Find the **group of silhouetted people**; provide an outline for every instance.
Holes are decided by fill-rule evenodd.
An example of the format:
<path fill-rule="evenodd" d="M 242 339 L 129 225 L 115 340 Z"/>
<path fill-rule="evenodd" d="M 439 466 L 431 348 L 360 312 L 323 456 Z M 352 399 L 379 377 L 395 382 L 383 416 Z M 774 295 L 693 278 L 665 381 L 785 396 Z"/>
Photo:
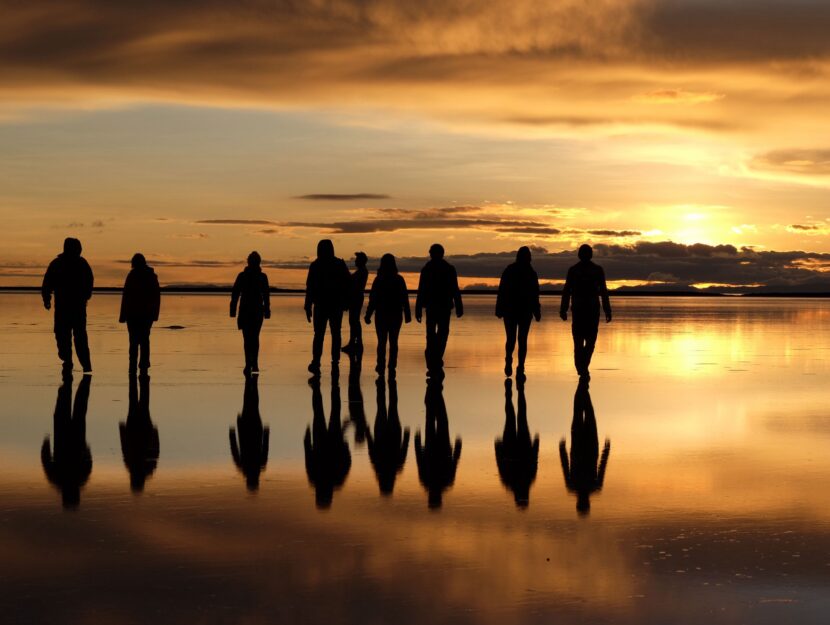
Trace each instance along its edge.
<path fill-rule="evenodd" d="M 319 377 L 326 329 L 330 339 L 332 371 L 337 373 L 341 351 L 362 360 L 363 342 L 360 321 L 368 277 L 366 253 L 355 253 L 355 272 L 350 272 L 346 263 L 335 255 L 333 243 L 328 239 L 318 242 L 316 259 L 309 265 L 304 306 L 307 319 L 313 326 L 312 358 L 307 370 Z M 50 263 L 43 280 L 42 297 L 47 310 L 55 302 L 54 329 L 59 355 L 65 371 L 73 370 L 72 341 L 84 374 L 92 372 L 86 325 L 86 307 L 93 290 L 93 272 L 81 253 L 81 242 L 74 238 L 66 238 L 63 252 Z M 442 379 L 452 311 L 460 319 L 464 310 L 456 269 L 444 258 L 444 248 L 436 243 L 429 248 L 429 259 L 420 272 L 415 305 L 415 320 L 421 323 L 425 314 L 426 344 L 424 354 L 428 378 Z M 560 315 L 564 321 L 571 312 L 575 367 L 580 377 L 589 379 L 589 368 L 597 337 L 601 308 L 608 323 L 612 316 L 604 272 L 600 266 L 592 262 L 592 248 L 583 244 L 578 251 L 579 262 L 569 269 L 561 298 Z M 539 277 L 532 266 L 531 249 L 521 246 L 514 262 L 503 271 L 499 284 L 495 313 L 504 323 L 506 337 L 504 374 L 513 375 L 513 354 L 518 343 L 517 381 L 524 381 L 528 336 L 533 319 L 541 321 Z M 370 289 L 364 320 L 367 325 L 374 319 L 377 341 L 376 373 L 395 379 L 401 326 L 411 321 L 408 288 L 392 254 L 384 254 Z M 160 311 L 160 290 L 158 278 L 141 253 L 132 256 L 131 268 L 123 287 L 119 321 L 127 325 L 129 340 L 129 368 L 131 375 L 150 368 L 150 331 Z M 232 288 L 230 312 L 243 336 L 246 375 L 259 373 L 259 337 L 263 321 L 270 318 L 270 287 L 266 273 L 262 271 L 260 254 L 251 251 L 245 269 L 239 273 Z M 341 327 L 344 312 L 348 312 L 349 341 L 341 346 Z"/>

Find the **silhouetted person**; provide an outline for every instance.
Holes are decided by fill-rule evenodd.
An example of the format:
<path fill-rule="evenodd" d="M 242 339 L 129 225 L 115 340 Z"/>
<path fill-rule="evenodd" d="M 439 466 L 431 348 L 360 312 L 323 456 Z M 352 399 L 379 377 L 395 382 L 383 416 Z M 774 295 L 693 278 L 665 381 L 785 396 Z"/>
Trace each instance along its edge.
<path fill-rule="evenodd" d="M 126 422 L 119 423 L 119 432 L 124 463 L 129 472 L 131 489 L 135 493 L 143 492 L 146 481 L 156 470 L 160 451 L 159 433 L 151 419 L 149 407 L 150 379 L 145 373 L 137 377 L 129 376 L 129 404 Z"/>
<path fill-rule="evenodd" d="M 348 343 L 341 349 L 348 354 L 361 355 L 363 350 L 361 316 L 364 300 L 364 294 L 368 276 L 366 265 L 368 260 L 367 255 L 363 252 L 357 252 L 354 259 L 355 271 L 351 273 L 350 279 L 348 308 L 350 335 Z"/>
<path fill-rule="evenodd" d="M 403 322 L 410 323 L 411 315 L 407 287 L 403 278 L 398 272 L 395 257 L 391 254 L 383 254 L 377 274 L 372 285 L 365 320 L 368 325 L 374 312 L 375 316 L 375 326 L 378 340 L 377 347 L 377 362 L 375 370 L 379 376 L 383 376 L 386 362 L 387 340 L 389 344 L 389 361 L 388 366 L 390 381 L 396 374 L 399 334 Z"/>
<path fill-rule="evenodd" d="M 92 458 L 90 449 L 86 441 L 86 415 L 90 391 L 91 377 L 84 375 L 77 389 L 73 409 L 72 400 L 72 374 L 64 376 L 62 384 L 58 391 L 54 415 L 54 438 L 51 450 L 49 436 L 45 437 L 41 449 L 41 461 L 47 480 L 61 492 L 63 508 L 76 508 L 80 502 L 80 490 L 88 481 L 92 468 Z"/>
<path fill-rule="evenodd" d="M 597 428 L 594 411 L 586 381 L 580 380 L 574 398 L 574 409 L 571 430 L 571 440 L 570 463 L 566 449 L 566 441 L 562 439 L 559 446 L 560 456 L 566 488 L 577 496 L 576 509 L 582 515 L 587 515 L 590 511 L 590 496 L 602 489 L 608 459 L 610 452 L 610 441 L 606 439 L 600 459 L 599 452 Z"/>
<path fill-rule="evenodd" d="M 450 440 L 448 419 L 443 394 L 443 389 L 440 381 L 428 381 L 425 399 L 426 412 L 425 423 L 425 432 L 423 443 L 420 431 L 416 432 L 414 444 L 419 477 L 422 484 L 428 493 L 428 504 L 430 508 L 441 508 L 443 492 L 453 485 L 461 452 L 461 438 L 456 436 L 454 446 Z"/>
<path fill-rule="evenodd" d="M 407 455 L 410 437 L 409 428 L 402 429 L 398 413 L 397 400 L 397 386 L 395 381 L 390 379 L 389 384 L 389 406 L 387 411 L 386 400 L 386 388 L 384 379 L 378 379 L 376 383 L 377 391 L 377 413 L 374 425 L 374 435 L 367 433 L 370 460 L 375 471 L 381 494 L 387 497 L 393 493 L 397 475 L 403 470 Z"/>
<path fill-rule="evenodd" d="M 578 250 L 579 262 L 569 269 L 562 295 L 560 310 L 560 317 L 566 322 L 569 306 L 572 313 L 572 334 L 574 342 L 574 359 L 576 370 L 580 376 L 590 379 L 589 368 L 597 337 L 600 317 L 600 299 L 607 323 L 613 319 L 603 269 L 591 261 L 593 253 L 590 245 L 584 244 Z"/>
<path fill-rule="evenodd" d="M 518 416 L 514 410 L 512 398 L 512 381 L 508 378 L 505 382 L 505 421 L 502 439 L 495 442 L 495 455 L 501 481 L 514 495 L 516 506 L 525 509 L 529 503 L 529 491 L 536 477 L 538 464 L 539 442 L 538 434 L 531 440 L 527 419 L 526 402 L 523 384 L 517 384 L 518 398 Z"/>
<path fill-rule="evenodd" d="M 92 371 L 86 327 L 86 305 L 92 294 L 94 280 L 92 271 L 86 260 L 81 256 L 82 248 L 80 241 L 74 238 L 66 238 L 64 242 L 64 251 L 53 260 L 48 267 L 42 283 L 42 295 L 44 306 L 48 311 L 51 307 L 52 292 L 55 297 L 54 332 L 56 339 L 59 357 L 63 362 L 64 371 L 72 371 L 72 340 L 74 335 L 74 342 L 79 362 L 85 374 Z"/>
<path fill-rule="evenodd" d="M 230 449 L 234 463 L 246 479 L 246 484 L 249 491 L 254 491 L 259 488 L 260 476 L 265 469 L 268 460 L 270 431 L 268 426 L 263 426 L 259 409 L 258 376 L 248 375 L 245 379 L 245 384 L 242 409 L 237 418 L 237 428 L 230 427 L 229 432 Z"/>
<path fill-rule="evenodd" d="M 242 331 L 245 356 L 245 367 L 243 371 L 246 375 L 259 373 L 258 357 L 259 349 L 259 337 L 264 318 L 269 320 L 271 315 L 270 302 L 270 289 L 267 276 L 261 269 L 261 256 L 254 250 L 248 255 L 246 268 L 237 277 L 233 287 L 230 308 L 230 317 L 237 317 L 237 327 Z"/>
<path fill-rule="evenodd" d="M 518 365 L 516 373 L 517 382 L 525 379 L 525 364 L 527 349 L 527 339 L 533 317 L 538 322 L 541 318 L 538 277 L 531 264 L 531 251 L 525 245 L 518 250 L 515 262 L 511 264 L 504 270 L 500 281 L 496 305 L 496 316 L 503 319 L 506 335 L 504 372 L 506 376 L 512 375 L 513 352 L 518 338 Z"/>
<path fill-rule="evenodd" d="M 310 484 L 314 486 L 317 508 L 325 509 L 331 507 L 334 491 L 343 485 L 348 475 L 351 465 L 351 455 L 341 425 L 340 389 L 333 377 L 332 383 L 331 398 L 331 411 L 328 425 L 325 417 L 319 379 L 314 377 L 310 382 L 312 393 L 313 422 L 311 427 L 306 429 L 304 441 L 306 471 Z"/>
<path fill-rule="evenodd" d="M 450 315 L 454 307 L 458 318 L 463 315 L 463 305 L 455 268 L 444 259 L 444 247 L 436 243 L 431 246 L 429 251 L 430 259 L 421 270 L 415 309 L 416 320 L 420 323 L 422 319 L 422 311 L 426 308 L 426 342 L 425 357 L 428 375 L 443 376 L 443 359 L 449 335 Z"/>
<path fill-rule="evenodd" d="M 127 277 L 123 289 L 119 322 L 127 324 L 129 339 L 129 372 L 135 374 L 137 363 L 144 374 L 150 366 L 150 334 L 153 323 L 158 320 L 160 308 L 160 289 L 157 277 L 153 269 L 147 265 L 145 257 L 138 252 L 132 257 L 131 264 L 132 268 Z M 139 363 L 139 349 L 141 354 Z"/>
<path fill-rule="evenodd" d="M 320 373 L 320 364 L 326 327 L 330 329 L 332 363 L 333 370 L 339 366 L 341 343 L 341 328 L 343 311 L 349 308 L 349 291 L 351 279 L 347 265 L 342 259 L 335 257 L 334 246 L 330 240 L 326 239 L 318 243 L 316 260 L 312 262 L 309 268 L 306 285 L 306 294 L 304 308 L 308 322 L 313 322 L 314 334 L 312 350 L 312 360 L 307 370 L 317 377 Z"/>
<path fill-rule="evenodd" d="M 365 442 L 367 435 L 367 423 L 361 386 L 360 379 L 362 365 L 359 355 L 351 354 L 349 359 L 350 365 L 348 383 L 348 396 L 349 418 L 345 426 L 352 425 L 354 429 L 354 437 L 355 445 L 361 445 Z"/>

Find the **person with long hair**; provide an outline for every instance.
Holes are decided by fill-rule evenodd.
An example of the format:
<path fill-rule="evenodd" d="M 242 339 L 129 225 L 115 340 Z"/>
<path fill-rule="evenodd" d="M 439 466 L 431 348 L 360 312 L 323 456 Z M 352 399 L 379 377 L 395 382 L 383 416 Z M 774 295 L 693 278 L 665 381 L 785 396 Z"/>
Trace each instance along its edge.
<path fill-rule="evenodd" d="M 258 357 L 259 349 L 259 335 L 264 319 L 269 319 L 271 314 L 270 305 L 270 289 L 267 276 L 261 269 L 261 257 L 258 252 L 252 251 L 247 258 L 247 267 L 239 273 L 233 286 L 230 307 L 230 317 L 237 317 L 237 327 L 242 331 L 243 335 L 245 358 L 245 367 L 242 372 L 246 375 L 259 373 Z"/>
<path fill-rule="evenodd" d="M 525 379 L 525 363 L 527 351 L 527 339 L 533 317 L 538 323 L 541 319 L 538 276 L 531 264 L 531 250 L 524 245 L 517 252 L 516 261 L 508 266 L 502 274 L 499 286 L 495 312 L 497 317 L 503 319 L 506 335 L 504 372 L 507 377 L 512 375 L 513 352 L 518 338 L 518 366 L 516 370 L 517 383 Z"/>
<path fill-rule="evenodd" d="M 377 275 L 372 284 L 365 320 L 368 325 L 375 314 L 375 326 L 378 339 L 376 371 L 381 378 L 384 374 L 386 361 L 387 341 L 389 345 L 389 357 L 388 370 L 390 379 L 394 379 L 396 372 L 399 333 L 403 322 L 410 323 L 411 313 L 406 283 L 398 271 L 395 258 L 392 254 L 385 254 L 381 259 Z"/>

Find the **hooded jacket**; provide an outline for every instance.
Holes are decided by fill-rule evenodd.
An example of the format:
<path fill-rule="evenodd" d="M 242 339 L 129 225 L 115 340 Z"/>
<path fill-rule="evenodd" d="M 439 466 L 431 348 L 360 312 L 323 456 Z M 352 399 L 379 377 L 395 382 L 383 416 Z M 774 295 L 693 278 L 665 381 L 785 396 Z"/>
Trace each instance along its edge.
<path fill-rule="evenodd" d="M 131 270 L 126 278 L 122 293 L 121 307 L 119 321 L 123 323 L 128 322 L 138 322 L 151 323 L 158 320 L 160 308 L 160 289 L 158 279 L 153 269 L 145 265 Z"/>
<path fill-rule="evenodd" d="M 64 252 L 60 254 L 49 264 L 42 283 L 42 296 L 45 303 L 49 303 L 53 292 L 55 297 L 55 306 L 57 310 L 83 308 L 92 295 L 93 285 L 94 280 L 92 271 L 88 263 L 81 255 L 81 247 L 79 242 L 74 245 L 65 244 Z"/>
<path fill-rule="evenodd" d="M 267 275 L 258 267 L 247 266 L 238 276 L 233 286 L 230 311 L 232 316 L 237 316 L 237 325 L 240 329 L 249 324 L 261 324 L 264 317 L 270 317 L 270 289 Z M 238 315 L 237 314 L 237 305 L 241 297 Z"/>

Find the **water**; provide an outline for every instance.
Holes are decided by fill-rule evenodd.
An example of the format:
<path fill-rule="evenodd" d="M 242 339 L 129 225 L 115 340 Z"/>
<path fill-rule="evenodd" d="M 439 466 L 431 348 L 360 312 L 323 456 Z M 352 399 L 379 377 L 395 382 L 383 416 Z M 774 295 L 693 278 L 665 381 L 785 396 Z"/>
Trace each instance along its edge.
<path fill-rule="evenodd" d="M 311 333 L 298 296 L 275 297 L 273 318 L 263 328 L 259 392 L 261 420 L 270 430 L 268 459 L 257 491 L 250 491 L 232 460 L 228 434 L 243 406 L 242 337 L 227 314 L 228 297 L 165 295 L 161 320 L 154 330 L 149 410 L 160 441 L 158 465 L 139 494 L 132 492 L 122 453 L 119 423 L 126 421 L 129 405 L 126 332 L 117 320 L 118 296 L 96 294 L 89 307 L 93 366 L 85 434 L 93 466 L 76 508 L 64 510 L 60 492 L 46 480 L 40 457 L 45 436 L 54 443 L 53 415 L 61 382 L 49 317 L 36 295 L 0 294 L 0 605 L 4 623 L 60 622 L 71 623 L 473 622 L 524 623 L 826 623 L 830 612 L 830 456 L 830 384 L 830 303 L 822 300 L 637 298 L 615 300 L 615 321 L 601 327 L 590 389 L 601 447 L 608 438 L 610 450 L 603 489 L 591 497 L 590 514 L 577 514 L 575 495 L 566 490 L 558 448 L 562 438 L 570 450 L 575 380 L 568 326 L 557 318 L 557 300 L 543 299 L 543 321 L 532 328 L 525 391 L 530 436 L 539 435 L 538 471 L 524 509 L 500 480 L 493 446 L 505 426 L 502 330 L 490 297 L 468 297 L 465 318 L 453 321 L 443 393 L 451 442 L 462 441 L 454 484 L 443 493 L 441 508 L 431 508 L 415 462 L 415 435 L 426 438 L 422 327 L 413 322 L 402 332 L 397 391 L 401 425 L 411 432 L 406 459 L 391 496 L 382 496 L 359 424 L 359 407 L 343 361 L 339 393 L 352 467 L 327 509 L 319 509 L 306 473 L 303 438 L 313 419 L 312 390 L 306 382 Z M 360 387 L 370 434 L 379 409 L 373 371 L 374 334 L 369 330 Z M 326 417 L 331 409 L 332 379 L 325 366 L 320 392 Z"/>

